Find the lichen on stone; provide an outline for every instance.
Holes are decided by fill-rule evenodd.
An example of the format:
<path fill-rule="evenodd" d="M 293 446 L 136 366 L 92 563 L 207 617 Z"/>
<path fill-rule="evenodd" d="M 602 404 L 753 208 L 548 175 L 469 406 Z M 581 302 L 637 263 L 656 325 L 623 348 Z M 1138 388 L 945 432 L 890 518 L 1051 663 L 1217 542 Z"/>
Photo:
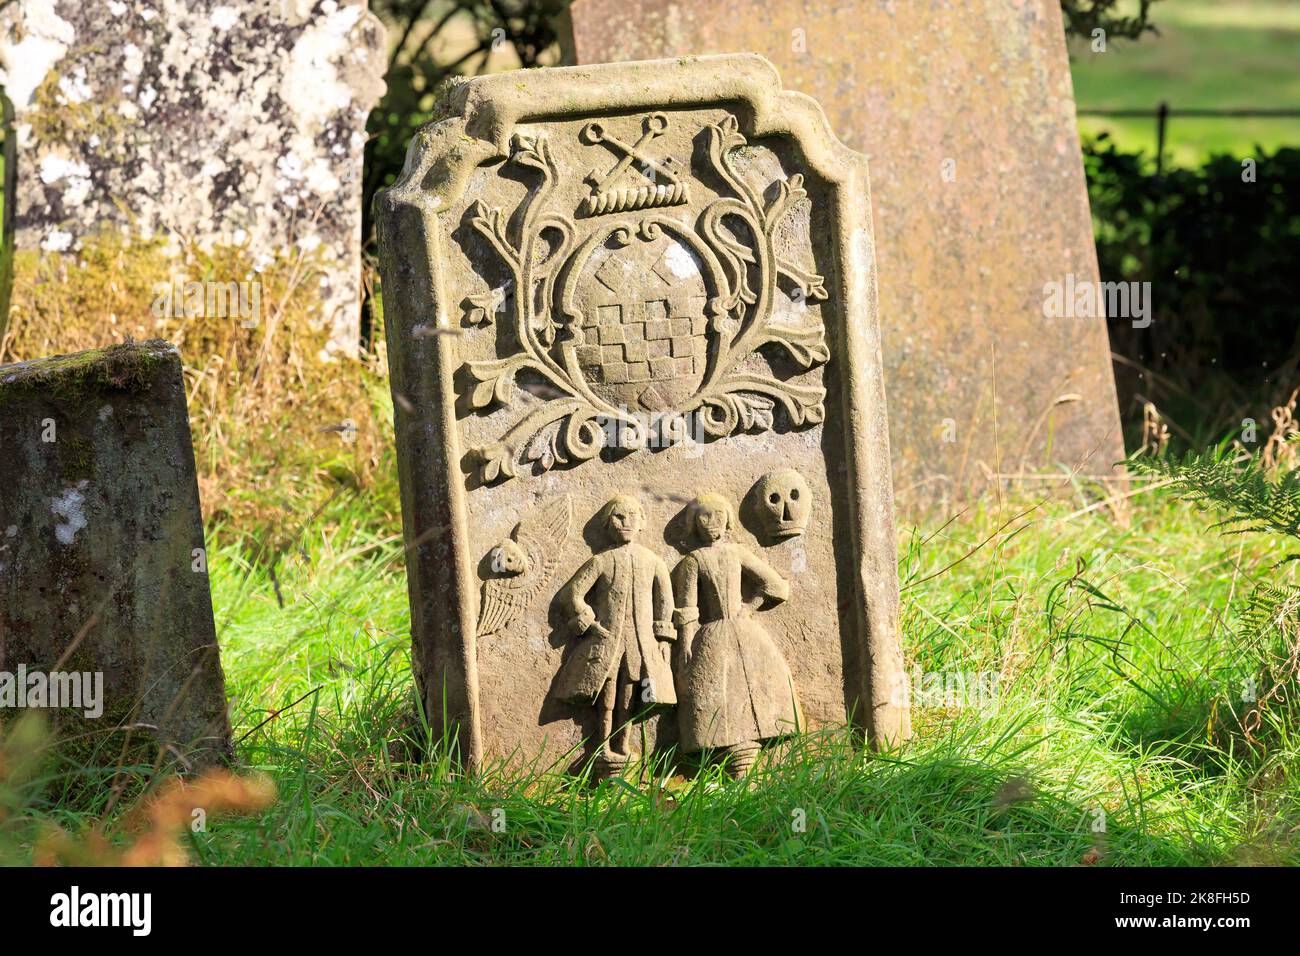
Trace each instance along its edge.
<path fill-rule="evenodd" d="M 19 162 L 24 172 L 16 184 L 15 247 L 45 253 L 78 252 L 91 234 L 115 227 L 136 238 L 170 234 L 169 253 L 180 255 L 184 244 L 245 246 L 256 261 L 294 251 L 321 254 L 319 325 L 328 329 L 327 352 L 355 355 L 359 345 L 361 176 L 367 114 L 382 93 L 386 48 L 383 25 L 366 10 L 365 0 L 219 2 L 215 0 L 116 0 L 110 4 L 64 0 L 18 0 L 0 7 L 0 82 L 12 101 Z"/>

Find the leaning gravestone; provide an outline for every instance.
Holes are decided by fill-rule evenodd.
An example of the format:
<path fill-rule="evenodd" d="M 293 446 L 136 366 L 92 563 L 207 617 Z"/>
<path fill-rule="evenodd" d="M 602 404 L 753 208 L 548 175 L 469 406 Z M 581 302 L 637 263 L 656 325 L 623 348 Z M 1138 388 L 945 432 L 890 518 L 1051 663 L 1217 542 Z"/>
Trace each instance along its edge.
<path fill-rule="evenodd" d="M 322 322 L 330 331 L 328 351 L 356 355 L 360 340 L 361 173 L 367 115 L 382 93 L 387 50 L 383 25 L 367 11 L 365 0 L 165 0 L 20 0 L 0 6 L 0 85 L 12 104 L 16 162 L 15 248 L 46 253 L 72 252 L 110 225 L 134 239 L 173 237 L 203 245 L 244 246 L 256 264 L 283 253 L 310 255 L 319 268 Z M 214 277 L 220 282 L 252 278 L 239 275 Z"/>
<path fill-rule="evenodd" d="M 615 772 L 643 745 L 731 755 L 732 770 L 749 766 L 763 741 L 853 718 L 876 744 L 909 734 L 897 624 L 896 556 L 865 161 L 835 140 L 815 102 L 783 91 L 772 65 L 757 56 L 731 56 L 503 74 L 464 82 L 445 92 L 438 121 L 420 130 L 400 180 L 376 200 L 408 558 L 415 670 L 425 712 L 436 729 L 453 733 L 471 767 L 494 757 L 568 759 L 585 740 L 601 774 Z"/>
<path fill-rule="evenodd" d="M 571 62 L 594 63 L 746 50 L 764 55 L 778 67 L 786 84 L 819 100 L 844 143 L 866 154 L 871 164 L 885 378 L 889 394 L 895 489 L 904 508 L 965 497 L 987 486 L 991 476 L 1067 468 L 1105 476 L 1124 455 L 1105 319 L 1097 312 L 1051 309 L 1049 289 L 1092 289 L 1099 278 L 1059 0 L 668 0 L 576 0 L 572 7 Z"/>
<path fill-rule="evenodd" d="M 199 767 L 230 758 L 231 740 L 208 582 L 201 516 L 179 354 L 172 345 L 156 341 L 0 366 L 0 721 L 26 707 L 50 712 L 71 738 L 113 762 L 121 749 L 113 735 L 120 730 L 164 748 L 168 764 L 175 756 Z"/>

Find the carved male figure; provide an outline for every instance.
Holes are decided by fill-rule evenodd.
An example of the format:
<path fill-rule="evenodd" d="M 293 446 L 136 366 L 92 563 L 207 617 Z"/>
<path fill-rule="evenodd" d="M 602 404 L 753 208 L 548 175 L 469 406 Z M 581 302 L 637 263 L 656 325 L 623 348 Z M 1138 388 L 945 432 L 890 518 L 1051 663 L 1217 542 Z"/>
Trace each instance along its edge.
<path fill-rule="evenodd" d="M 676 698 L 667 644 L 677 637 L 672 622 L 672 588 L 667 566 L 659 556 L 635 540 L 645 524 L 644 510 L 637 498 L 620 493 L 603 506 L 599 521 L 610 545 L 587 560 L 560 592 L 559 604 L 568 616 L 568 628 L 582 639 L 558 674 L 554 694 L 560 700 L 585 704 L 595 702 L 600 718 L 601 751 L 597 766 L 598 775 L 608 774 L 628 762 L 631 722 L 636 704 L 676 704 Z"/>
<path fill-rule="evenodd" d="M 688 526 L 699 545 L 676 565 L 673 576 L 677 607 L 675 621 L 680 630 L 680 659 L 678 673 L 680 745 L 684 753 L 712 750 L 727 758 L 728 771 L 737 778 L 747 773 L 756 760 L 763 741 L 793 733 L 805 725 L 790 670 L 767 630 L 751 616 L 756 610 L 787 600 L 790 585 L 770 566 L 741 545 L 724 540 L 733 520 L 730 503 L 718 494 L 699 495 L 689 507 Z M 752 582 L 753 596 L 746 601 L 741 586 Z"/>

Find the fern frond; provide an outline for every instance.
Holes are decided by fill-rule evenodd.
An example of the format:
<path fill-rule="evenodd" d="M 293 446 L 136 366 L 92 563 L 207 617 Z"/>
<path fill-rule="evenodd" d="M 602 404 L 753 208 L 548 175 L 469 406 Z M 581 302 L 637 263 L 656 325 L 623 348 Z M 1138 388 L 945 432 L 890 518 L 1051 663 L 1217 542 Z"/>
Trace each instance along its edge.
<path fill-rule="evenodd" d="M 1232 533 L 1272 532 L 1300 539 L 1300 467 L 1272 476 L 1261 465 L 1257 458 L 1243 458 L 1215 449 L 1189 452 L 1182 459 L 1163 457 L 1134 457 L 1126 463 L 1133 472 L 1171 480 L 1175 495 L 1201 507 L 1216 507 L 1230 514 L 1214 526 Z"/>

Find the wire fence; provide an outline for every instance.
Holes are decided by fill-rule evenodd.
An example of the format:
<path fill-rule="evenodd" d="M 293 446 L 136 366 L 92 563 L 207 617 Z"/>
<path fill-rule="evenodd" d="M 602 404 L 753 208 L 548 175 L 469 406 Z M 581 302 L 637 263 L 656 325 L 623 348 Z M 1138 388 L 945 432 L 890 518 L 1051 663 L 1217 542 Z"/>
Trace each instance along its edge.
<path fill-rule="evenodd" d="M 1185 118 L 1243 118 L 1288 119 L 1300 118 L 1300 109 L 1290 108 L 1223 109 L 1205 108 L 1172 108 L 1167 101 L 1161 101 L 1154 110 L 1150 108 L 1115 109 L 1077 109 L 1077 115 L 1084 116 L 1123 118 L 1154 118 L 1156 126 L 1156 176 L 1162 175 L 1167 128 L 1170 118 L 1175 116 Z"/>

